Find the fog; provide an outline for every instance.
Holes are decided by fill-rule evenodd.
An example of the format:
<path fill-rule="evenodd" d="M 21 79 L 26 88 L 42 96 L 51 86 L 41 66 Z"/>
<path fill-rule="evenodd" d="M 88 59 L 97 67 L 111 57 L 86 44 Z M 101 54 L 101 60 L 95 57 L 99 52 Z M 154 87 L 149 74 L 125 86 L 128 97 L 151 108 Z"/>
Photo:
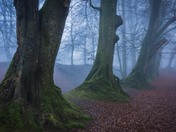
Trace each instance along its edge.
<path fill-rule="evenodd" d="M 98 42 L 99 14 L 100 13 L 93 9 L 85 2 L 81 2 L 81 0 L 74 0 L 71 4 L 70 11 L 67 19 L 61 44 L 56 60 L 55 68 L 54 73 L 54 80 L 57 85 L 62 88 L 62 91 L 65 92 L 78 86 L 83 82 L 90 71 L 94 61 L 96 54 L 97 46 Z M 123 68 L 124 48 L 123 46 L 125 45 L 126 56 L 127 74 L 128 75 L 134 67 L 139 55 L 141 44 L 145 36 L 148 24 L 150 11 L 149 10 L 149 4 L 143 0 L 139 0 L 128 2 L 125 0 L 125 15 L 122 11 L 122 2 L 118 2 L 118 8 L 117 12 L 121 15 L 124 21 L 123 25 L 116 31 L 120 39 L 115 47 L 114 54 L 114 74 L 123 80 L 122 74 L 124 70 Z M 5 5 L 1 4 L 0 8 L 1 10 L 0 18 L 1 32 L 0 36 L 1 40 L 0 47 L 0 78 L 2 81 L 2 76 L 4 75 L 17 47 L 16 41 L 15 12 L 14 8 L 11 7 L 12 3 L 10 1 L 6 1 L 12 9 L 10 9 Z M 172 51 L 176 46 L 176 26 L 173 22 L 163 34 L 163 35 L 167 40 L 167 44 L 165 44 L 160 52 L 162 52 L 162 56 L 160 64 L 160 69 L 170 68 L 172 69 L 176 69 L 176 56 L 173 57 L 171 64 L 168 68 L 168 64 L 171 58 Z M 172 12 L 168 9 L 172 9 L 172 3 L 167 10 L 168 16 L 172 16 Z M 93 3 L 99 5 L 98 0 Z M 39 8 L 42 8 L 42 2 Z M 124 32 L 124 25 L 125 27 L 125 34 Z M 123 33 L 125 36 L 123 38 Z M 11 54 L 9 58 L 9 53 Z M 168 17 L 165 18 L 169 19 Z"/>
<path fill-rule="evenodd" d="M 176 132 L 176 43 L 176 0 L 70 0 L 0 0 L 0 103 L 0 131 L 80 131 L 78 132 L 87 131 L 93 132 L 100 131 L 116 132 L 127 131 L 161 131 Z M 17 17 L 15 12 L 14 4 L 17 9 Z"/>

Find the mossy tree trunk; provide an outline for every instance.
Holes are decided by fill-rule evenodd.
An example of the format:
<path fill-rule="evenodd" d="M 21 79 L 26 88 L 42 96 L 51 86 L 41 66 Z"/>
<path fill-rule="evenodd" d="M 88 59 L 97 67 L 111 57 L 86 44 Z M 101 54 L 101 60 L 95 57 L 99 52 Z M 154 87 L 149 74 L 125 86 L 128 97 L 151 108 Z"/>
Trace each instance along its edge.
<path fill-rule="evenodd" d="M 90 80 L 90 79 L 98 77 L 102 77 L 109 80 L 113 80 L 114 78 L 112 68 L 113 61 L 114 49 L 115 44 L 118 40 L 118 36 L 116 34 L 117 27 L 119 27 L 122 23 L 123 22 L 121 17 L 116 15 L 116 0 L 111 0 L 111 2 L 107 0 L 101 0 L 100 16 L 99 31 L 99 37 L 98 44 L 97 53 L 93 67 L 91 71 L 86 80 Z"/>
<path fill-rule="evenodd" d="M 36 89 L 37 84 L 36 82 L 38 74 L 37 71 L 38 71 L 39 51 L 40 44 L 39 41 L 39 23 L 38 18 L 39 20 L 38 13 L 38 1 L 36 0 L 34 2 L 18 0 L 14 0 L 14 4 L 16 8 L 17 20 L 17 41 L 18 47 L 8 70 L 3 81 L 2 82 L 0 86 L 1 100 L 5 103 L 13 100 L 14 102 L 34 104 L 33 103 L 34 98 L 38 96 L 37 93 L 38 89 Z M 36 91 L 36 92 L 32 94 L 32 91 Z"/>
<path fill-rule="evenodd" d="M 153 0 L 149 0 L 150 4 L 150 19 L 148 29 L 143 41 L 141 45 L 141 48 L 139 56 L 136 64 L 134 68 L 127 78 L 124 81 L 125 85 L 136 88 L 150 88 L 149 81 L 154 76 L 156 75 L 151 74 L 151 71 L 154 72 L 152 68 L 158 60 L 156 56 L 157 56 L 157 51 L 158 51 L 165 45 L 167 41 L 163 36 L 164 31 L 166 30 L 169 25 L 173 23 L 176 19 L 175 17 L 171 19 L 167 22 L 164 25 L 160 19 L 160 14 L 162 2 L 162 0 L 156 0 L 158 1 Z M 160 63 L 158 62 L 157 62 L 158 64 Z M 159 66 L 156 67 L 159 68 Z"/>
<path fill-rule="evenodd" d="M 117 28 L 123 23 L 122 19 L 120 16 L 116 15 L 116 12 L 117 0 L 101 0 L 101 3 L 99 8 L 97 7 L 94 9 L 98 9 L 100 12 L 99 32 L 99 36 L 97 52 L 93 67 L 90 72 L 86 79 L 86 81 L 79 87 L 75 90 L 78 92 L 83 90 L 84 96 L 88 96 L 95 99 L 120 100 L 123 100 L 126 96 L 122 90 L 119 84 L 119 80 L 118 78 L 114 76 L 112 68 L 114 51 L 115 44 L 118 40 L 119 39 L 116 33 Z"/>
<path fill-rule="evenodd" d="M 33 122 L 37 124 L 46 126 L 48 123 L 50 127 L 54 126 L 60 128 L 67 122 L 73 117 L 74 118 L 78 117 L 78 111 L 64 99 L 61 93 L 60 89 L 56 88 L 53 81 L 53 74 L 54 64 L 61 40 L 66 18 L 67 17 L 70 1 L 58 0 L 46 0 L 41 10 L 38 10 L 38 0 L 14 0 L 14 5 L 16 9 L 17 19 L 17 39 L 18 47 L 10 66 L 6 74 L 4 79 L 0 85 L 0 97 L 2 106 L 4 110 L 10 111 L 10 104 L 14 104 L 17 106 L 15 107 L 22 106 L 14 115 L 19 115 L 15 118 L 21 119 L 17 123 L 22 123 L 23 125 L 16 129 L 24 129 L 25 125 L 24 122 Z M 32 109 L 36 112 L 31 112 L 32 118 L 23 120 L 23 117 L 28 109 Z M 5 122 L 1 121 L 0 123 L 1 125 Z"/>

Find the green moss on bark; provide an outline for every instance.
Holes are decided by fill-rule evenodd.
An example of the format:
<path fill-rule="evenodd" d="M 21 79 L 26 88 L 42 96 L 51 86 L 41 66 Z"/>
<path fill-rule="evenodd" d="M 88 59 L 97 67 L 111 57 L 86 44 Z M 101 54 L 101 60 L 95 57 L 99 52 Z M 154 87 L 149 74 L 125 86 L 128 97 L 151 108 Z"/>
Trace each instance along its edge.
<path fill-rule="evenodd" d="M 42 104 L 41 108 L 35 108 L 27 105 L 25 106 L 18 103 L 1 104 L 0 107 L 0 131 L 11 132 L 11 131 L 18 132 L 23 132 L 23 131 L 27 132 L 36 131 L 38 132 L 48 130 L 46 131 L 54 130 L 61 131 L 65 131 L 71 128 L 83 128 L 85 127 L 85 123 L 89 122 L 91 118 L 90 117 L 83 114 L 79 108 L 75 106 L 65 99 L 60 92 L 61 91 L 57 89 L 54 95 L 49 99 L 48 103 L 46 103 Z"/>
<path fill-rule="evenodd" d="M 129 96 L 124 92 L 123 91 L 118 84 L 118 82 L 112 82 L 108 80 L 101 78 L 95 78 L 97 79 L 92 79 L 88 81 L 85 81 L 82 85 L 66 94 L 64 95 L 68 98 L 86 98 L 96 100 L 106 101 L 121 102 L 127 102 L 129 100 Z"/>
<path fill-rule="evenodd" d="M 2 103 L 0 106 L 0 131 L 9 132 L 13 131 L 15 132 L 19 132 L 26 131 L 26 132 L 34 130 L 37 131 L 42 131 L 42 127 L 36 122 L 34 116 L 35 118 L 35 111 L 29 108 L 25 108 L 19 104 L 15 103 L 11 103 L 9 104 L 3 105 Z"/>

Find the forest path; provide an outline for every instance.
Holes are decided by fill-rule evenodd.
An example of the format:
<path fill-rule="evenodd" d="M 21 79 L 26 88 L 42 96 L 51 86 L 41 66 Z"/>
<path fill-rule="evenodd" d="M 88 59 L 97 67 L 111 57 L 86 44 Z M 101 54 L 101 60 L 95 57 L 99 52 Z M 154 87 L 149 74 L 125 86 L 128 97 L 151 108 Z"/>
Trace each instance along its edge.
<path fill-rule="evenodd" d="M 120 131 L 126 132 L 130 131 L 141 132 L 147 131 L 154 132 L 152 131 L 167 132 L 176 132 L 176 73 L 172 72 L 166 72 L 166 71 L 161 74 L 159 78 L 152 83 L 155 88 L 148 90 L 127 90 L 131 97 L 131 101 L 128 103 L 113 103 L 94 101 L 86 101 L 74 100 L 75 103 L 80 106 L 83 111 L 93 117 L 93 121 L 84 129 L 77 129 L 73 131 L 80 132 L 113 132 Z"/>

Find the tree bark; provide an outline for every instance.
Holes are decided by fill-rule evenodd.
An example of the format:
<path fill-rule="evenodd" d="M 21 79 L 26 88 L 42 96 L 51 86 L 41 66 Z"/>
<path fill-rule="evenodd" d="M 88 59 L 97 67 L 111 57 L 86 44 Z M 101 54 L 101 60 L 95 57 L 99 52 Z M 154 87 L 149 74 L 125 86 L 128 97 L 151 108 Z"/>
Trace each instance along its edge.
<path fill-rule="evenodd" d="M 78 110 L 68 103 L 63 97 L 60 89 L 56 88 L 54 84 L 53 77 L 53 71 L 56 57 L 60 44 L 65 22 L 68 12 L 70 1 L 66 1 L 60 0 L 46 0 L 41 10 L 38 10 L 38 0 L 14 0 L 14 5 L 16 9 L 17 19 L 17 41 L 18 47 L 10 66 L 6 74 L 4 79 L 0 85 L 0 95 L 1 103 L 5 105 L 10 103 L 14 103 L 18 105 L 22 106 L 26 109 L 33 109 L 36 113 L 31 113 L 33 121 L 28 122 L 39 122 L 39 125 L 45 126 L 49 123 L 52 126 L 60 128 L 67 125 L 67 120 L 78 117 Z M 19 116 L 18 118 L 22 120 L 23 126 L 23 118 L 25 112 L 20 113 L 23 108 L 20 108 L 21 110 L 17 111 Z M 10 111 L 10 107 L 6 110 Z M 70 112 L 66 110 L 69 108 Z"/>
<path fill-rule="evenodd" d="M 34 82 L 38 65 L 39 42 L 40 41 L 36 39 L 39 38 L 38 32 L 38 28 L 36 27 L 39 27 L 38 22 L 38 13 L 37 7 L 38 9 L 38 4 L 36 0 L 33 2 L 27 1 L 15 0 L 14 3 L 17 12 L 17 39 L 18 47 L 10 66 L 4 80 L 2 81 L 1 86 L 1 99 L 5 102 L 11 101 L 12 100 L 23 103 L 32 103 L 31 90 L 35 88 L 36 84 L 34 84 Z M 33 35 L 35 36 L 37 37 L 33 37 Z"/>
<path fill-rule="evenodd" d="M 114 76 L 112 68 L 114 51 L 115 44 L 118 40 L 119 39 L 117 35 L 116 34 L 116 28 L 123 24 L 121 23 L 123 22 L 121 17 L 116 15 L 116 0 L 101 0 L 100 14 L 99 31 L 99 35 L 97 52 L 93 67 L 90 72 L 86 79 L 86 81 L 81 86 L 77 88 L 77 91 L 86 90 L 85 94 L 87 97 L 90 91 L 92 96 L 93 94 L 93 98 L 91 95 L 91 98 L 98 99 L 120 100 L 125 100 L 125 97 L 127 97 L 122 90 L 119 83 L 119 79 L 118 78 Z"/>

